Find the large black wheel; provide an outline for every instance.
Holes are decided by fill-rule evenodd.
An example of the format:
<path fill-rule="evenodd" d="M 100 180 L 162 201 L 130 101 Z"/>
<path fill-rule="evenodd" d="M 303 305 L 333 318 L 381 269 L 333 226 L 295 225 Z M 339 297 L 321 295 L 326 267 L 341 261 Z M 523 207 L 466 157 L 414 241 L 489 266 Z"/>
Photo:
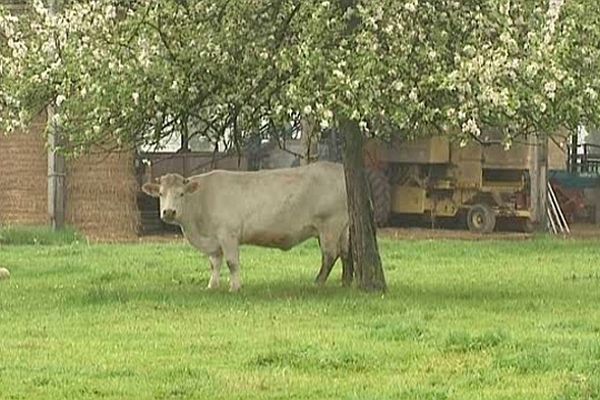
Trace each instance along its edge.
<path fill-rule="evenodd" d="M 467 213 L 467 226 L 471 232 L 480 233 L 489 233 L 493 231 L 495 227 L 496 223 L 496 219 L 495 214 L 492 208 L 485 204 L 476 204 L 469 209 Z"/>
<path fill-rule="evenodd" d="M 367 169 L 367 179 L 370 188 L 373 204 L 374 219 L 377 227 L 381 227 L 386 226 L 390 216 L 391 208 L 391 188 L 387 178 L 383 171 Z"/>

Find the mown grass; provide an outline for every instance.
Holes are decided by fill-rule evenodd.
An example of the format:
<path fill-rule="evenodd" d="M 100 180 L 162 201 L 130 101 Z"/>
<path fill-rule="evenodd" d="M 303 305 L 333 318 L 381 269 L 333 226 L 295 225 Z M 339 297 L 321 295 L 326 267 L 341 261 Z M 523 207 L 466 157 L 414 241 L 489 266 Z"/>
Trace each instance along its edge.
<path fill-rule="evenodd" d="M 31 246 L 1 247 L 0 263 L 11 270 L 12 279 L 0 283 L 0 399 L 96 398 L 119 399 L 530 399 L 600 399 L 600 241 L 569 241 L 541 239 L 524 241 L 381 241 L 381 249 L 390 289 L 386 295 L 369 295 L 339 287 L 339 265 L 325 288 L 313 288 L 312 281 L 318 269 L 319 254 L 314 242 L 285 253 L 247 247 L 242 252 L 244 287 L 240 294 L 229 294 L 225 288 L 212 293 L 204 289 L 208 279 L 208 266 L 191 248 L 183 244 Z"/>

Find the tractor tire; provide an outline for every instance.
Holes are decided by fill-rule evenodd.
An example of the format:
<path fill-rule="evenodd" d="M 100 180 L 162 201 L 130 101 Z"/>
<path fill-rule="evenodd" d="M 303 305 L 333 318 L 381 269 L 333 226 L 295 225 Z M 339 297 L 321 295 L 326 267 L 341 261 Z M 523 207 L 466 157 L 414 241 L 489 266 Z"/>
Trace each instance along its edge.
<path fill-rule="evenodd" d="M 387 178 L 383 171 L 371 169 L 366 169 L 367 180 L 369 185 L 373 203 L 373 215 L 375 223 L 377 227 L 382 227 L 386 226 L 390 216 L 391 210 L 391 188 Z"/>
<path fill-rule="evenodd" d="M 494 230 L 496 223 L 496 217 L 494 212 L 491 207 L 485 204 L 476 204 L 469 209 L 467 213 L 467 224 L 468 228 L 471 232 L 478 233 L 490 233 Z"/>

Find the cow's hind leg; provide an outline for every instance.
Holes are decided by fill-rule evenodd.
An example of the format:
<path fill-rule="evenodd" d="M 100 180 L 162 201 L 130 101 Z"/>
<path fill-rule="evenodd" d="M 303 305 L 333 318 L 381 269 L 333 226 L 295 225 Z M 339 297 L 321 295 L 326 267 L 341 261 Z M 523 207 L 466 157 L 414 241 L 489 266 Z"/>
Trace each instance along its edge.
<path fill-rule="evenodd" d="M 233 292 L 239 291 L 241 287 L 240 269 L 239 256 L 239 244 L 237 239 L 231 238 L 227 238 L 221 241 L 221 248 L 227 264 L 230 271 L 230 291 Z"/>
<path fill-rule="evenodd" d="M 211 276 L 208 285 L 208 289 L 217 289 L 220 285 L 220 270 L 222 263 L 223 256 L 221 252 L 214 254 L 209 256 L 211 267 Z"/>
<path fill-rule="evenodd" d="M 326 281 L 331 272 L 334 265 L 338 258 L 327 254 L 322 254 L 322 261 L 321 268 L 315 280 L 316 285 L 323 285 Z"/>
<path fill-rule="evenodd" d="M 326 281 L 330 274 L 333 267 L 339 256 L 337 249 L 337 240 L 331 235 L 321 234 L 319 238 L 319 242 L 322 254 L 321 268 L 316 278 L 315 283 L 319 285 L 323 285 Z"/>
<path fill-rule="evenodd" d="M 346 229 L 342 235 L 340 242 L 342 266 L 342 285 L 347 287 L 351 286 L 354 278 L 354 266 L 352 258 L 351 251 L 349 244 L 349 233 Z"/>

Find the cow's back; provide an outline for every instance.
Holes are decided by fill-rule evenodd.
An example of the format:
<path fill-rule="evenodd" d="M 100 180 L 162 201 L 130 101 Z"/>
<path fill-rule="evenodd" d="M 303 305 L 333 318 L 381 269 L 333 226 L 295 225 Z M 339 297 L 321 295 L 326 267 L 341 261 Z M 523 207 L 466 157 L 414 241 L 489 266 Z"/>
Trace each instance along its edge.
<path fill-rule="evenodd" d="M 273 170 L 266 170 L 251 172 L 214 171 L 197 177 L 201 185 L 199 201 L 203 205 L 196 210 L 204 228 L 211 231 L 229 231 L 238 236 L 241 243 L 283 248 L 289 248 L 309 237 L 318 235 L 323 226 L 334 225 L 343 226 L 347 218 L 346 195 L 343 169 L 341 165 L 328 162 L 318 162 L 306 166 Z"/>

